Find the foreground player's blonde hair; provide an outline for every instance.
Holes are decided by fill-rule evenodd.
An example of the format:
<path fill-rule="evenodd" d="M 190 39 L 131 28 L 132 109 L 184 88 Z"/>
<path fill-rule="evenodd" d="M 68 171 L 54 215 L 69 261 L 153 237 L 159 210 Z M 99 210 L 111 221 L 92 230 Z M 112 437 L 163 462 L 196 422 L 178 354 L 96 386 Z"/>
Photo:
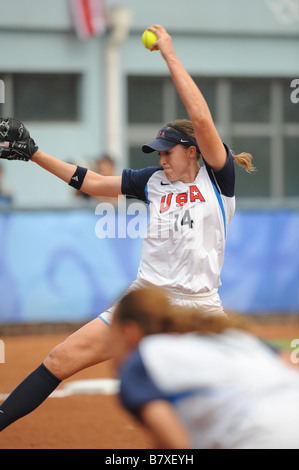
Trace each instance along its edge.
<path fill-rule="evenodd" d="M 232 156 L 235 162 L 239 165 L 245 168 L 246 171 L 250 173 L 256 170 L 255 169 L 252 164 L 252 160 L 253 158 L 251 154 L 244 152 L 236 155 L 231 151 Z M 182 132 L 195 138 L 195 133 L 191 121 L 184 119 L 180 119 L 171 122 L 166 127 L 175 131 L 175 129 L 170 126 L 174 126 L 181 130 Z M 198 161 L 201 156 L 198 152 Z"/>
<path fill-rule="evenodd" d="M 241 329 L 252 330 L 252 326 L 250 322 L 236 315 L 230 316 L 229 318 L 215 314 L 205 315 L 199 309 L 184 307 L 173 306 L 169 301 L 163 289 L 152 287 L 147 287 L 134 290 L 124 295 L 119 302 L 114 315 L 114 321 L 120 324 L 131 322 L 137 323 L 140 328 L 145 335 L 164 333 L 179 333 L 198 332 L 203 334 L 216 333 L 220 333 L 228 328 L 237 328 Z"/>

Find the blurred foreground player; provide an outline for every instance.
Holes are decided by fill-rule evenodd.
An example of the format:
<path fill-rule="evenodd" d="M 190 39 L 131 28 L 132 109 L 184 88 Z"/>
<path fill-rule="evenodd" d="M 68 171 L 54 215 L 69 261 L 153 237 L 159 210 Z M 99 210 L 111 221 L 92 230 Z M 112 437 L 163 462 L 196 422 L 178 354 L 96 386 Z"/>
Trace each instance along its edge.
<path fill-rule="evenodd" d="M 125 408 L 141 421 L 153 435 L 159 448 L 234 449 L 299 449 L 299 374 L 283 361 L 255 336 L 243 319 L 236 317 L 228 319 L 217 316 L 204 316 L 197 310 L 171 306 L 163 291 L 156 288 L 134 290 L 124 296 L 116 309 L 112 325 L 112 347 L 121 384 L 120 398 Z"/>
<path fill-rule="evenodd" d="M 235 209 L 235 176 L 234 161 L 252 171 L 250 154 L 233 155 L 228 147 L 224 145 L 216 129 L 208 106 L 200 91 L 175 54 L 171 38 L 163 26 L 156 25 L 150 28 L 159 37 L 152 47 L 158 47 L 169 69 L 172 80 L 184 104 L 190 120 L 175 120 L 160 129 L 155 139 L 142 147 L 143 153 L 159 152 L 160 166 L 137 170 L 125 169 L 121 176 L 104 176 L 81 167 L 66 163 L 41 151 L 36 145 L 23 124 L 13 119 L 2 119 L 0 123 L 0 139 L 5 142 L 0 147 L 0 158 L 30 160 L 72 186 L 92 196 L 116 197 L 120 195 L 132 196 L 149 204 L 150 219 L 147 233 L 144 239 L 140 265 L 136 281 L 130 286 L 130 290 L 149 285 L 164 287 L 172 303 L 201 309 L 206 315 L 226 316 L 218 292 L 228 226 Z M 17 387 L 0 407 L 0 432 L 14 421 L 31 412 L 43 402 L 63 380 L 88 367 L 111 358 L 110 335 L 110 325 L 115 305 L 77 331 L 53 349 L 40 366 Z"/>

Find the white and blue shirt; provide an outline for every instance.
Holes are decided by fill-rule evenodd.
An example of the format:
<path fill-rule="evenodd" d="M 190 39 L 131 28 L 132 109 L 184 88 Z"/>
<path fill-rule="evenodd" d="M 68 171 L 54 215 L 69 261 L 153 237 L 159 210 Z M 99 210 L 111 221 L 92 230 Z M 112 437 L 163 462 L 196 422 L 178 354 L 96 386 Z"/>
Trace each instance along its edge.
<path fill-rule="evenodd" d="M 215 171 L 206 163 L 199 170 L 195 180 L 191 183 L 184 183 L 180 181 L 170 182 L 161 167 L 150 167 L 139 170 L 125 169 L 122 175 L 122 193 L 146 202 L 149 206 L 149 224 L 143 243 L 141 258 L 137 279 L 180 293 L 193 294 L 199 294 L 208 292 L 216 288 L 221 284 L 220 275 L 224 259 L 224 251 L 228 225 L 235 211 L 235 198 L 234 194 L 235 178 L 234 162 L 231 153 L 227 147 L 227 160 L 225 166 L 219 171 Z"/>
<path fill-rule="evenodd" d="M 298 424 L 299 420 L 299 373 L 277 357 L 276 353 L 255 337 L 244 331 L 233 329 L 228 329 L 220 334 L 201 335 L 196 333 L 182 334 L 165 334 L 151 335 L 142 339 L 137 348 L 129 354 L 119 369 L 120 387 L 120 399 L 126 409 L 138 417 L 140 408 L 156 400 L 163 400 L 171 403 L 192 438 L 192 448 L 203 449 L 223 448 L 227 449 L 244 448 L 299 448 Z"/>

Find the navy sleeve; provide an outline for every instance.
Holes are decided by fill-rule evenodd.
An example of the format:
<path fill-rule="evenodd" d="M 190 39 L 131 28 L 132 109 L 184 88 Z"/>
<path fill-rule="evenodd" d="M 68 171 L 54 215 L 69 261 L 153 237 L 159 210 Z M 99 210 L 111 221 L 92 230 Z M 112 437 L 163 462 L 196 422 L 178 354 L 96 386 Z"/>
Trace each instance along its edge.
<path fill-rule="evenodd" d="M 137 349 L 125 363 L 120 371 L 119 371 L 120 385 L 119 397 L 124 407 L 132 413 L 138 415 L 138 409 L 142 406 L 151 401 L 159 399 L 165 399 L 163 392 L 159 390 L 149 375 L 144 366 L 140 353 Z"/>
<path fill-rule="evenodd" d="M 160 167 L 148 167 L 143 169 L 137 170 L 127 169 L 123 170 L 122 175 L 122 179 L 121 190 L 123 195 L 134 197 L 143 201 L 147 203 L 147 200 L 145 192 L 145 188 L 148 181 L 152 174 L 157 171 L 163 169 Z"/>
<path fill-rule="evenodd" d="M 216 171 L 204 160 L 205 165 L 208 173 L 212 182 L 214 183 L 216 187 L 224 196 L 233 197 L 235 193 L 235 174 L 234 161 L 231 153 L 228 147 L 224 143 L 227 153 L 227 158 L 226 162 L 224 166 L 220 171 Z"/>

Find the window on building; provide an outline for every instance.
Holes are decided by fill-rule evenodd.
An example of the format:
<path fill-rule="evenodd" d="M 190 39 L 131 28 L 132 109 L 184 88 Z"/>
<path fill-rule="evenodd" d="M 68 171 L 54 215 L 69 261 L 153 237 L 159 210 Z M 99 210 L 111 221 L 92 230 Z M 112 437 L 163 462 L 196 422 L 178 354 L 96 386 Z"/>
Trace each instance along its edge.
<path fill-rule="evenodd" d="M 208 103 L 221 138 L 227 143 L 234 153 L 249 152 L 254 156 L 253 163 L 257 171 L 250 175 L 236 165 L 236 194 L 240 206 L 259 207 L 273 205 L 273 200 L 277 205 L 299 204 L 299 104 L 292 103 L 290 98 L 292 90 L 290 86 L 292 79 L 244 78 L 218 78 L 194 77 Z M 141 150 L 142 144 L 153 139 L 160 127 L 172 120 L 187 117 L 184 107 L 169 77 L 135 77 L 128 77 L 128 128 L 129 166 L 136 168 L 158 164 L 157 154 L 144 155 Z"/>
<path fill-rule="evenodd" d="M 79 121 L 80 85 L 81 76 L 78 74 L 64 74 L 60 73 L 46 74 L 37 74 L 23 73 L 21 74 L 7 74 L 1 77 L 5 84 L 5 103 L 0 106 L 1 115 L 14 116 L 21 120 L 34 122 L 35 121 L 43 122 L 48 121 Z"/>
<path fill-rule="evenodd" d="M 298 182 L 299 174 L 298 162 L 299 160 L 299 136 L 297 137 L 286 137 L 284 140 L 285 169 L 284 174 L 284 179 L 285 195 L 292 197 L 299 197 L 299 180 Z"/>

